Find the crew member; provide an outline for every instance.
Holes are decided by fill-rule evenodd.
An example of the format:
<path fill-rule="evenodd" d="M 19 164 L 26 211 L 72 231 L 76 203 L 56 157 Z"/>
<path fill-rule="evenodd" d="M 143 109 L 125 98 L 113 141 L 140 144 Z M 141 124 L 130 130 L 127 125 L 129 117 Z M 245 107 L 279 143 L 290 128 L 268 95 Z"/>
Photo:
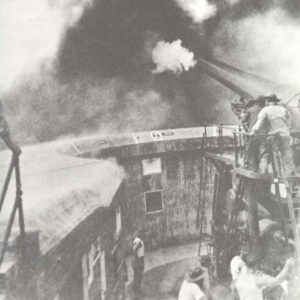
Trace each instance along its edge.
<path fill-rule="evenodd" d="M 12 141 L 9 130 L 8 125 L 5 118 L 1 101 L 0 102 L 0 136 L 5 143 L 8 148 L 16 155 L 20 155 L 21 151 L 21 150 L 18 145 L 17 145 Z"/>
<path fill-rule="evenodd" d="M 238 294 L 236 287 L 236 282 L 240 274 L 242 269 L 245 265 L 245 259 L 247 255 L 249 252 L 249 246 L 246 244 L 242 244 L 240 248 L 240 252 L 239 255 L 234 256 L 231 261 L 230 264 L 230 270 L 232 278 L 231 287 L 232 294 L 234 299 L 237 300 L 239 299 Z"/>
<path fill-rule="evenodd" d="M 206 300 L 205 290 L 207 283 L 208 285 L 207 280 L 208 276 L 207 271 L 200 267 L 195 267 L 187 272 L 185 276 L 185 278 L 180 289 L 178 297 L 178 300 Z"/>
<path fill-rule="evenodd" d="M 286 108 L 278 104 L 280 101 L 275 94 L 265 97 L 266 101 L 266 106 L 258 113 L 257 120 L 252 129 L 251 134 L 258 134 L 261 130 L 265 129 L 269 135 L 275 135 L 274 140 L 277 146 L 282 158 L 284 175 L 287 176 L 294 172 L 294 165 L 292 152 L 290 144 L 290 130 L 291 118 L 289 113 Z"/>
<path fill-rule="evenodd" d="M 247 142 L 248 146 L 247 149 L 246 162 L 246 167 L 256 172 L 266 173 L 268 168 L 268 163 L 266 153 L 267 155 L 267 146 L 265 141 L 266 137 L 264 136 L 267 132 L 266 128 L 262 128 L 258 131 L 259 135 L 250 137 Z M 258 115 L 265 105 L 265 100 L 263 96 L 259 96 L 254 99 L 249 101 L 246 106 L 246 112 L 242 120 L 243 125 L 247 132 L 251 132 L 257 120 Z"/>
<path fill-rule="evenodd" d="M 290 258 L 286 261 L 285 265 L 279 274 L 275 277 L 270 276 L 262 272 L 257 269 L 258 263 L 259 261 L 256 255 L 251 253 L 246 256 L 245 261 L 245 265 L 241 267 L 239 274 L 235 282 L 235 284 L 238 294 L 240 300 L 263 300 L 263 290 L 267 288 L 273 288 L 279 286 L 288 276 L 294 264 L 294 259 Z"/>
<path fill-rule="evenodd" d="M 136 297 L 143 294 L 142 293 L 141 287 L 144 269 L 144 243 L 141 237 L 141 232 L 136 232 L 135 235 L 132 246 L 133 248 L 133 253 L 134 255 L 132 264 L 134 276 L 133 281 L 133 290 Z"/>

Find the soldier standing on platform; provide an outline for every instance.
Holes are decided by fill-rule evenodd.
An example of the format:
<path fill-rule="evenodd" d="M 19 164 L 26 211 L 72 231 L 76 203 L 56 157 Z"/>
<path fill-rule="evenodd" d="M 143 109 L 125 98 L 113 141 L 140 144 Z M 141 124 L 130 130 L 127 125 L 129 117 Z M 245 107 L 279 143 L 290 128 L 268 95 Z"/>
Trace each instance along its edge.
<path fill-rule="evenodd" d="M 262 136 L 268 132 L 265 128 L 261 128 L 258 133 L 260 135 L 249 137 L 247 151 L 246 163 L 246 167 L 256 172 L 266 173 L 268 168 L 267 153 L 267 146 L 265 141 L 266 137 Z M 251 132 L 257 120 L 258 115 L 265 105 L 265 100 L 263 96 L 258 96 L 257 98 L 248 102 L 246 106 L 246 112 L 241 120 L 244 126 L 248 132 Z"/>
<path fill-rule="evenodd" d="M 258 113 L 257 120 L 252 129 L 251 135 L 260 134 L 261 130 L 267 131 L 267 135 L 274 135 L 274 141 L 281 155 L 283 163 L 283 167 L 284 175 L 288 176 L 293 174 L 295 168 L 293 158 L 292 150 L 290 144 L 290 132 L 291 118 L 289 113 L 287 109 L 283 106 L 278 104 L 280 101 L 275 94 L 265 97 L 266 101 L 266 106 Z"/>

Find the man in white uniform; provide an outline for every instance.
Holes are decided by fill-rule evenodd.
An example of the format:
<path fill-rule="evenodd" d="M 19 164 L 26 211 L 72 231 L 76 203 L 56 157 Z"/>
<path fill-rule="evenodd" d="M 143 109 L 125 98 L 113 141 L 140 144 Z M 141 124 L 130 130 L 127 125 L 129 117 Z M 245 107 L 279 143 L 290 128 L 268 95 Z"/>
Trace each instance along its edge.
<path fill-rule="evenodd" d="M 280 101 L 275 94 L 265 97 L 266 101 L 266 105 L 258 114 L 256 122 L 252 128 L 251 134 L 254 135 L 258 133 L 262 130 L 266 131 L 267 133 L 275 136 L 274 140 L 282 157 L 284 173 L 285 176 L 289 176 L 289 175 L 294 173 L 295 165 L 294 167 L 293 155 L 292 150 L 290 144 L 290 134 L 291 118 L 290 114 L 287 109 L 283 106 L 278 104 Z"/>
<path fill-rule="evenodd" d="M 132 245 L 133 251 L 134 256 L 132 264 L 134 275 L 133 284 L 133 288 L 135 296 L 137 296 L 142 294 L 141 287 L 144 269 L 144 243 L 141 238 L 141 233 L 136 231 L 134 240 Z"/>
<path fill-rule="evenodd" d="M 294 259 L 289 258 L 286 262 L 284 267 L 280 273 L 275 277 L 270 276 L 262 272 L 257 270 L 256 267 L 258 262 L 257 258 L 253 254 L 249 254 L 245 260 L 245 265 L 241 269 L 237 279 L 236 280 L 236 287 L 240 300 L 263 300 L 263 289 L 268 288 L 272 288 L 277 286 L 287 278 L 292 266 L 294 265 Z"/>
<path fill-rule="evenodd" d="M 240 255 L 238 255 L 234 256 L 230 263 L 230 270 L 232 278 L 231 287 L 232 294 L 234 298 L 235 299 L 239 299 L 236 287 L 236 282 L 240 274 L 242 269 L 245 265 L 245 259 L 247 255 L 249 252 L 249 246 L 246 244 L 242 244 L 240 250 Z"/>
<path fill-rule="evenodd" d="M 207 282 L 208 278 L 208 276 L 207 272 L 203 269 L 199 267 L 196 267 L 188 271 L 183 282 L 179 292 L 178 300 L 205 300 L 207 299 L 204 292 L 205 288 L 208 284 Z"/>

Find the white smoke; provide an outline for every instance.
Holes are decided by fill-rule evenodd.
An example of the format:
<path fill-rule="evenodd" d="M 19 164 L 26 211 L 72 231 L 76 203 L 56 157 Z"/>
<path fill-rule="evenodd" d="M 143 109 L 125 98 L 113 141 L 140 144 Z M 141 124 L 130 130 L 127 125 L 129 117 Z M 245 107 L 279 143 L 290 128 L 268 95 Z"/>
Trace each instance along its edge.
<path fill-rule="evenodd" d="M 91 4 L 92 0 L 2 0 L 0 3 L 0 42 L 1 46 L 0 55 L 0 93 L 11 88 L 15 80 L 21 75 L 32 72 L 44 61 L 50 61 L 56 56 L 60 43 L 67 28 L 75 25 L 81 16 L 86 6 Z"/>
<path fill-rule="evenodd" d="M 226 2 L 227 3 L 232 6 L 237 4 L 242 0 L 225 0 Z"/>
<path fill-rule="evenodd" d="M 154 48 L 152 52 L 152 60 L 156 65 L 156 69 L 151 72 L 156 73 L 161 73 L 165 71 L 171 71 L 177 74 L 181 73 L 183 70 L 187 71 L 191 68 L 195 66 L 197 62 L 194 58 L 194 54 L 187 49 L 182 46 L 182 41 L 178 39 L 170 43 L 163 41 L 158 42 Z"/>
<path fill-rule="evenodd" d="M 217 9 L 216 5 L 212 4 L 211 4 L 206 0 L 175 0 L 175 1 L 182 10 L 186 12 L 189 17 L 196 23 L 201 23 L 206 20 L 216 15 L 217 11 Z"/>
<path fill-rule="evenodd" d="M 235 21 L 224 21 L 221 25 L 219 31 L 215 33 L 213 42 L 216 46 L 214 50 L 216 56 L 250 71 L 259 74 L 276 82 L 294 86 L 299 88 L 300 84 L 300 62 L 299 58 L 300 48 L 300 22 L 292 19 L 280 7 L 269 11 L 247 17 L 243 19 Z"/>

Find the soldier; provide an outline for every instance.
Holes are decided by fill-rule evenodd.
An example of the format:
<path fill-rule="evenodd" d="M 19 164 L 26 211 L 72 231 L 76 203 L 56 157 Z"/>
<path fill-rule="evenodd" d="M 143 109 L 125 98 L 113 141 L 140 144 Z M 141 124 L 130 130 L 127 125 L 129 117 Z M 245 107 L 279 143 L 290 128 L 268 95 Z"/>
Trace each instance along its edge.
<path fill-rule="evenodd" d="M 294 173 L 294 166 L 292 150 L 290 144 L 290 132 L 291 118 L 289 113 L 287 109 L 283 106 L 278 104 L 280 101 L 275 94 L 273 94 L 266 97 L 266 106 L 258 113 L 257 120 L 252 129 L 251 133 L 252 135 L 259 134 L 261 130 L 267 131 L 267 134 L 274 135 L 274 141 L 281 155 L 283 163 L 283 167 L 284 175 L 287 176 Z"/>
<path fill-rule="evenodd" d="M 139 297 L 138 296 L 143 294 L 141 290 L 141 285 L 143 276 L 144 268 L 144 243 L 142 239 L 141 238 L 141 233 L 136 231 L 135 235 L 134 240 L 132 245 L 133 249 L 134 256 L 132 264 L 134 274 L 133 283 L 133 289 L 135 297 Z"/>
<path fill-rule="evenodd" d="M 21 150 L 18 145 L 15 144 L 11 139 L 9 130 L 8 125 L 5 119 L 3 109 L 1 101 L 0 104 L 0 136 L 5 143 L 8 148 L 15 154 L 13 155 L 19 155 L 21 154 Z"/>
<path fill-rule="evenodd" d="M 266 147 L 265 136 L 262 136 L 267 133 L 266 129 L 261 128 L 258 133 L 260 134 L 256 136 L 251 136 L 248 141 L 247 153 L 246 162 L 246 167 L 256 172 L 266 173 L 268 168 L 268 163 L 266 155 L 267 151 L 267 145 Z M 247 132 L 251 132 L 257 120 L 258 115 L 265 105 L 265 100 L 263 96 L 259 96 L 253 100 L 249 101 L 246 106 L 246 112 L 242 120 L 244 126 L 247 130 Z"/>
<path fill-rule="evenodd" d="M 207 271 L 200 267 L 195 267 L 187 272 L 187 273 L 180 289 L 178 297 L 178 300 L 203 300 L 207 299 L 205 293 L 207 282 L 206 283 L 208 276 Z"/>
<path fill-rule="evenodd" d="M 246 244 L 242 244 L 240 248 L 240 251 L 239 255 L 234 256 L 231 261 L 230 264 L 230 272 L 232 277 L 231 288 L 232 294 L 234 299 L 239 299 L 236 287 L 236 282 L 240 274 L 242 269 L 245 265 L 245 259 L 247 255 L 249 252 L 249 246 Z"/>

